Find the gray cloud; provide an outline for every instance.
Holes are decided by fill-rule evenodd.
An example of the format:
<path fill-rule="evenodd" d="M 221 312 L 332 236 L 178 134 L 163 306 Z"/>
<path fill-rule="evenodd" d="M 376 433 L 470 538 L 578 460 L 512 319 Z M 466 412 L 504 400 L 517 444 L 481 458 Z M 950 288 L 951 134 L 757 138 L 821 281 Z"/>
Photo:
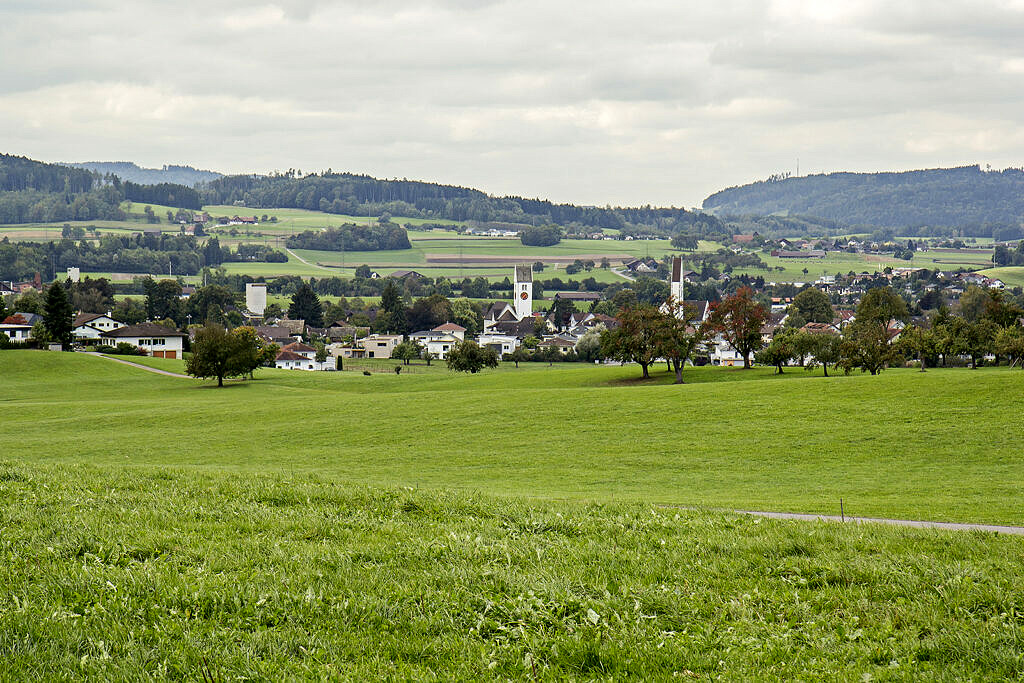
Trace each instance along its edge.
<path fill-rule="evenodd" d="M 715 190 L 793 168 L 796 157 L 810 171 L 897 169 L 968 163 L 1020 166 L 1024 139 L 1019 131 L 1024 87 L 1024 5 L 1019 2 L 823 2 L 730 0 L 714 3 L 506 0 L 397 0 L 386 3 L 322 0 L 201 0 L 115 2 L 111 0 L 8 1 L 0 5 L 0 150 L 46 159 L 132 159 L 144 164 L 189 163 L 230 172 L 331 168 L 473 185 L 497 194 L 516 193 L 584 203 L 649 203 L 693 205 Z"/>

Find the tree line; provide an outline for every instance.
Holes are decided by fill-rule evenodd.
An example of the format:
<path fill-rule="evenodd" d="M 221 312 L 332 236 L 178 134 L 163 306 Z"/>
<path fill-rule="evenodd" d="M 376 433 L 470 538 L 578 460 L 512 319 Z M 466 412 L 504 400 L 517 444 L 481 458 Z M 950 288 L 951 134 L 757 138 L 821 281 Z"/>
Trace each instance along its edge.
<path fill-rule="evenodd" d="M 216 236 L 201 245 L 195 236 L 170 233 L 133 233 L 129 235 L 117 235 L 105 233 L 97 240 L 62 239 L 53 243 L 13 242 L 6 237 L 0 240 L 0 280 L 20 280 L 30 278 L 38 271 L 48 281 L 69 267 L 78 267 L 86 271 L 138 273 L 155 273 L 168 272 L 178 275 L 196 275 L 207 265 L 216 266 L 226 262 L 241 261 L 286 262 L 288 256 L 266 245 L 252 244 L 241 244 L 234 250 L 220 244 Z"/>
<path fill-rule="evenodd" d="M 261 208 L 283 207 L 300 208 L 344 215 L 379 216 L 385 213 L 410 217 L 467 221 L 570 225 L 620 229 L 639 226 L 673 232 L 688 230 L 698 233 L 706 231 L 727 232 L 721 222 L 713 216 L 674 207 L 585 207 L 513 196 L 492 197 L 476 189 L 417 181 L 376 179 L 369 176 L 334 172 L 329 169 L 323 173 L 303 175 L 300 170 L 266 176 L 246 175 L 226 176 L 200 187 L 204 202 L 212 204 L 230 204 L 238 201 L 247 206 Z"/>
<path fill-rule="evenodd" d="M 346 224 L 336 228 L 331 227 L 321 231 L 307 231 L 288 237 L 286 243 L 289 248 L 331 251 L 358 251 L 399 250 L 412 249 L 405 229 L 389 222 L 369 225 Z"/>

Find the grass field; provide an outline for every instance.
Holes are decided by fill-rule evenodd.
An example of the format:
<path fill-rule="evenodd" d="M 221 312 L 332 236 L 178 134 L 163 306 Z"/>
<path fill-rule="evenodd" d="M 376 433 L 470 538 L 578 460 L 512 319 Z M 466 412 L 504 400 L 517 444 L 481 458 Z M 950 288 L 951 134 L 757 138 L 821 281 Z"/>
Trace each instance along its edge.
<path fill-rule="evenodd" d="M 823 378 L 795 369 L 778 378 L 769 370 L 687 369 L 687 386 L 668 386 L 670 375 L 659 368 L 653 385 L 636 385 L 637 367 L 526 364 L 471 376 L 454 375 L 437 364 L 430 373 L 405 376 L 260 370 L 259 379 L 220 391 L 201 388 L 202 383 L 153 375 L 100 359 L 76 355 L 5 352 L 0 357 L 6 402 L 19 408 L 2 414 L 6 433 L 19 433 L 19 449 L 42 462 L 118 463 L 259 471 L 303 471 L 368 484 L 455 488 L 499 494 L 517 492 L 546 499 L 633 500 L 670 504 L 808 512 L 836 512 L 843 497 L 847 514 L 936 520 L 1024 524 L 1024 494 L 1016 420 L 1024 406 L 1024 373 L 1006 369 L 886 372 L 882 375 Z M 189 440 L 178 439 L 183 415 L 192 415 Z M 426 424 L 432 438 L 421 438 Z"/>
<path fill-rule="evenodd" d="M 0 456 L 0 658 L 5 679 L 383 679 L 1008 680 L 1024 676 L 1024 539 L 997 535 L 763 520 L 681 505 L 829 511 L 842 494 L 849 513 L 1020 523 L 1023 519 L 1017 423 L 1024 373 L 1005 370 L 904 372 L 834 378 L 723 369 L 687 369 L 687 386 L 635 382 L 637 368 L 532 365 L 458 377 L 437 365 L 411 376 L 261 371 L 258 379 L 218 390 L 207 383 L 164 377 L 82 354 L 0 351 L 0 427 L 18 443 Z M 180 370 L 180 362 L 147 359 L 146 364 Z"/>
<path fill-rule="evenodd" d="M 991 278 L 997 278 L 1001 280 L 1009 287 L 1024 287 L 1024 266 L 1011 266 L 1007 267 L 998 267 L 979 271 L 984 275 Z"/>
<path fill-rule="evenodd" d="M 876 272 L 888 267 L 896 268 L 909 267 L 950 270 L 959 268 L 978 269 L 991 264 L 991 251 L 958 250 L 945 252 L 930 251 L 916 252 L 914 258 L 909 261 L 884 255 L 856 254 L 841 252 L 829 252 L 825 258 L 794 259 L 774 257 L 764 253 L 757 253 L 772 270 L 767 271 L 754 268 L 736 269 L 735 273 L 743 273 L 755 276 L 762 276 L 769 281 L 789 282 L 793 281 L 812 282 L 823 275 L 845 274 L 849 272 Z M 773 270 L 777 267 L 783 267 L 783 271 Z M 808 273 L 802 273 L 806 267 Z"/>

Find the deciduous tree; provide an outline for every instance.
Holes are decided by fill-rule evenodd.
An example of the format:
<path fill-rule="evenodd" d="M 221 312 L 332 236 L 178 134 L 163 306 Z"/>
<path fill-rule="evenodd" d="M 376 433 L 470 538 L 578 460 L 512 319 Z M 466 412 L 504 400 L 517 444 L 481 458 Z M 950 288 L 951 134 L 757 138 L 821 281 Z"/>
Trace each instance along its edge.
<path fill-rule="evenodd" d="M 649 366 L 658 358 L 657 331 L 661 315 L 657 308 L 646 304 L 643 304 L 623 309 L 618 315 L 619 327 L 605 332 L 601 337 L 601 353 L 603 357 L 615 359 L 624 362 L 636 362 L 641 366 L 643 378 L 649 378 Z"/>
<path fill-rule="evenodd" d="M 750 356 L 763 346 L 761 330 L 768 318 L 768 310 L 754 299 L 752 290 L 748 287 L 741 287 L 736 293 L 724 299 L 715 306 L 711 319 L 713 328 L 721 334 L 725 339 L 744 359 L 744 369 L 750 369 Z"/>
<path fill-rule="evenodd" d="M 675 383 L 679 384 L 683 383 L 682 371 L 686 363 L 702 345 L 706 343 L 711 335 L 711 326 L 702 322 L 696 307 L 670 296 L 661 311 L 661 315 L 657 322 L 655 333 L 656 353 L 668 362 L 675 373 Z"/>
<path fill-rule="evenodd" d="M 192 345 L 192 354 L 186 363 L 186 372 L 193 377 L 202 378 L 217 378 L 218 386 L 222 388 L 224 378 L 243 376 L 251 371 L 254 355 L 252 349 L 246 346 L 243 335 L 235 335 L 228 332 L 221 325 L 209 324 L 198 330 Z"/>
<path fill-rule="evenodd" d="M 485 367 L 494 368 L 498 366 L 498 355 L 492 348 L 479 346 L 476 342 L 469 340 L 455 344 L 446 356 L 446 362 L 449 370 L 476 373 Z"/>

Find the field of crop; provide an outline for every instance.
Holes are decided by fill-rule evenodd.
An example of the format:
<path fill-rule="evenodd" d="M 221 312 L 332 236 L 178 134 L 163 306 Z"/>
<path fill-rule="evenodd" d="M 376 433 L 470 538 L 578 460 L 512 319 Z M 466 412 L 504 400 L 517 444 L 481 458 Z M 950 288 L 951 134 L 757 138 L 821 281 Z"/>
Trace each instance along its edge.
<path fill-rule="evenodd" d="M 767 271 L 754 268 L 736 269 L 735 273 L 744 273 L 754 276 L 762 276 L 769 281 L 791 282 L 795 281 L 812 282 L 823 275 L 845 274 L 849 272 L 876 272 L 886 267 L 899 268 L 911 267 L 948 270 L 954 270 L 958 268 L 977 269 L 991 263 L 992 251 L 982 250 L 917 251 L 911 261 L 895 258 L 890 255 L 854 254 L 842 252 L 829 252 L 825 258 L 796 259 L 773 257 L 768 254 L 758 252 L 758 256 L 767 263 L 772 270 Z M 782 266 L 782 271 L 774 270 Z"/>
<path fill-rule="evenodd" d="M 636 383 L 637 368 L 532 366 L 457 377 L 437 365 L 411 376 L 261 371 L 256 380 L 218 389 L 81 355 L 0 351 L 0 426 L 19 446 L 0 455 L 0 649 L 5 677 L 16 679 L 504 679 L 508 678 L 778 680 L 1012 679 L 1024 675 L 1024 539 L 996 535 L 762 520 L 715 511 L 706 506 L 830 510 L 838 493 L 855 513 L 1020 523 L 1024 517 L 1016 426 L 1024 373 L 1005 370 L 904 372 L 834 378 L 723 369 L 688 370 L 687 386 Z M 148 359 L 147 364 L 177 369 L 181 362 Z"/>

